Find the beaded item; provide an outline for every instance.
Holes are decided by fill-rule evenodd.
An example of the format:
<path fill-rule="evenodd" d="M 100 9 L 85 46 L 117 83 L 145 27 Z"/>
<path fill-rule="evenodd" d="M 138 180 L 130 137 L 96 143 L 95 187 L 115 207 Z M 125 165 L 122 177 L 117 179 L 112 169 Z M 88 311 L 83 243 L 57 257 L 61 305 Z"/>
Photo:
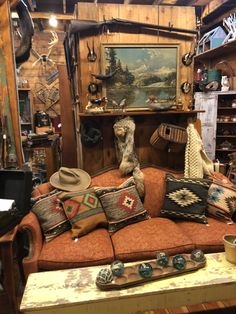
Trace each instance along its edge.
<path fill-rule="evenodd" d="M 123 275 L 124 271 L 124 265 L 122 261 L 117 260 L 113 262 L 112 262 L 111 266 L 111 270 L 113 275 L 119 277 Z"/>
<path fill-rule="evenodd" d="M 181 255 L 177 255 L 173 257 L 172 264 L 173 262 L 173 267 L 179 270 L 184 270 L 186 266 L 186 260 L 184 256 Z"/>
<path fill-rule="evenodd" d="M 169 256 L 164 252 L 158 252 L 156 258 L 157 265 L 164 267 L 167 267 L 168 265 L 169 260 Z"/>
<path fill-rule="evenodd" d="M 113 278 L 112 271 L 109 269 L 101 269 L 98 274 L 96 280 L 96 282 L 103 284 L 106 284 L 112 282 Z"/>
<path fill-rule="evenodd" d="M 143 263 L 139 265 L 138 271 L 141 277 L 146 278 L 150 278 L 152 275 L 153 270 L 152 266 L 148 263 Z"/>

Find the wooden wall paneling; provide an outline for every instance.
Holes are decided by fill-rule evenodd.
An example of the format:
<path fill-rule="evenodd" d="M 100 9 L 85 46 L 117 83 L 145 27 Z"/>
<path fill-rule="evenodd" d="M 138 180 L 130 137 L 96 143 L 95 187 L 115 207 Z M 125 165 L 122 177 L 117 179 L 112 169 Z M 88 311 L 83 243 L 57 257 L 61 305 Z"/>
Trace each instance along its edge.
<path fill-rule="evenodd" d="M 181 60 L 184 53 L 189 52 L 189 51 L 194 38 L 192 35 L 179 34 L 179 36 L 171 36 L 167 33 L 166 37 L 162 37 L 162 41 L 167 43 L 174 44 L 179 44 L 179 74 L 178 78 L 177 99 L 181 98 L 185 110 L 186 110 L 192 97 L 192 93 L 186 94 L 182 93 L 180 87 L 183 82 L 188 81 L 192 83 L 193 69 L 193 64 L 187 67 L 183 65 Z M 195 18 L 196 20 L 194 8 L 188 7 L 179 7 L 159 6 L 159 24 L 165 26 L 172 25 L 175 27 L 186 29 L 195 29 L 196 25 Z M 184 16 L 186 18 L 180 18 Z"/>
<path fill-rule="evenodd" d="M 61 165 L 66 167 L 75 168 L 77 167 L 77 162 L 76 141 L 76 137 L 75 122 L 72 104 L 69 81 L 67 75 L 67 70 L 65 65 L 58 65 L 59 76 L 59 80 L 60 100 L 62 105 L 61 108 L 61 122 L 62 126 L 61 130 L 62 138 L 62 149 L 61 158 L 62 160 Z"/>
<path fill-rule="evenodd" d="M 101 124 L 102 125 L 103 133 L 103 149 L 102 153 L 103 159 L 103 167 L 109 166 L 117 164 L 117 161 L 115 149 L 115 137 L 113 129 L 113 126 L 116 121 L 116 117 L 110 117 L 112 118 L 105 117 L 107 118 L 104 118 Z"/>
<path fill-rule="evenodd" d="M 30 58 L 26 62 L 22 64 L 20 68 L 18 77 L 23 80 L 27 80 L 29 84 L 29 88 L 31 89 L 33 96 L 33 110 L 34 114 L 37 110 L 46 110 L 46 105 L 41 101 L 37 97 L 35 91 L 37 81 L 43 83 L 48 89 L 52 88 L 55 84 L 59 84 L 58 79 L 50 84 L 47 83 L 46 78 L 49 74 L 56 70 L 58 64 L 65 64 L 65 59 L 63 43 L 64 36 L 64 32 L 57 32 L 58 37 L 59 39 L 58 44 L 53 47 L 49 58 L 55 62 L 55 66 L 50 63 L 47 63 L 46 66 L 43 66 L 42 62 L 38 62 L 34 67 L 33 64 L 37 59 L 31 50 Z M 32 48 L 37 51 L 40 55 L 48 53 L 48 44 L 52 36 L 50 32 L 46 31 L 41 32 L 36 30 L 33 37 Z M 48 110 L 48 114 L 53 117 L 60 114 L 60 99 L 53 107 L 54 110 Z"/>
<path fill-rule="evenodd" d="M 20 131 L 19 116 L 18 99 L 16 83 L 15 66 L 15 62 L 13 48 L 13 41 L 11 19 L 10 12 L 9 1 L 4 1 L 0 6 L 0 17 L 1 15 L 0 23 L 1 35 L 0 48 L 2 53 L 5 66 L 6 77 L 3 78 L 6 80 L 7 86 L 5 86 L 7 103 L 5 104 L 10 112 L 11 120 L 8 116 L 8 126 L 12 133 L 12 148 L 11 152 L 16 154 L 17 164 L 21 168 L 23 164 L 23 151 L 22 149 Z"/>
<path fill-rule="evenodd" d="M 93 36 L 93 34 L 89 35 L 90 36 L 80 38 L 80 44 L 79 51 L 80 55 L 81 81 L 81 86 L 82 88 L 80 98 L 82 110 L 84 110 L 87 105 L 90 98 L 100 98 L 102 93 L 99 93 L 95 96 L 90 95 L 88 92 L 88 86 L 90 82 L 95 82 L 99 84 L 102 83 L 93 78 L 91 74 L 97 74 L 101 72 L 100 63 L 101 58 L 100 53 L 100 35 Z M 104 164 L 103 159 L 103 140 L 92 147 L 87 147 L 83 145 L 80 146 L 80 150 L 82 151 L 82 158 L 85 162 L 84 163 L 83 168 L 91 174 L 92 174 L 98 169 L 102 169 Z M 99 21 L 98 12 L 97 7 L 95 10 L 91 8 L 91 4 L 84 4 L 79 8 L 78 17 L 80 19 L 85 19 Z M 97 55 L 97 60 L 94 62 L 88 62 L 87 58 L 88 52 L 87 43 L 92 50 L 93 45 L 94 43 L 94 48 Z M 85 120 L 86 121 L 90 120 L 98 123 L 103 134 L 103 131 L 101 121 L 102 120 L 90 118 Z M 84 119 L 78 116 L 79 130 Z"/>
<path fill-rule="evenodd" d="M 91 73 L 96 72 L 99 67 L 99 58 L 93 63 L 89 63 L 87 59 L 88 50 L 87 43 L 92 47 L 92 43 L 94 42 L 96 52 L 97 54 L 98 48 L 97 50 L 98 41 L 97 37 L 90 34 L 84 37 L 80 37 L 79 44 L 80 64 L 81 86 L 82 90 L 80 91 L 81 95 L 80 94 L 81 109 L 85 111 L 85 108 L 88 103 L 88 86 L 91 80 Z M 86 20 L 93 20 L 98 21 L 98 8 L 93 6 L 89 3 L 83 3 L 78 6 L 78 18 Z"/>
<path fill-rule="evenodd" d="M 191 29 L 195 29 L 195 13 L 194 8 L 166 7 L 134 5 L 102 4 L 78 3 L 78 19 L 91 19 L 101 21 L 104 19 L 118 18 L 140 22 L 157 24 L 167 26 L 171 23 L 175 27 Z M 81 89 L 80 91 L 82 107 L 84 109 L 87 103 L 87 86 L 90 80 L 87 58 L 87 47 L 86 40 L 94 40 L 97 55 L 103 43 L 132 44 L 150 44 L 154 43 L 167 44 L 179 44 L 180 48 L 179 65 L 180 65 L 179 82 L 183 79 L 190 80 L 192 68 L 183 67 L 180 63 L 180 59 L 183 53 L 189 50 L 193 36 L 179 34 L 179 36 L 174 35 L 169 32 L 150 31 L 128 30 L 124 33 L 117 28 L 117 32 L 109 33 L 101 33 L 94 36 L 81 39 L 79 49 L 81 60 L 80 64 L 81 74 Z M 136 125 L 135 140 L 136 150 L 141 163 L 148 162 L 168 167 L 168 163 L 172 163 L 174 167 L 183 166 L 178 164 L 175 157 L 168 161 L 169 155 L 165 152 L 156 151 L 149 143 L 150 137 L 160 122 L 178 123 L 178 119 L 171 115 L 165 115 L 145 116 L 139 115 L 134 118 Z M 103 167 L 108 167 L 117 162 L 115 154 L 113 125 L 116 118 L 111 116 L 98 117 L 80 117 L 81 120 L 95 119 L 101 125 L 103 136 L 103 141 L 92 148 L 82 147 L 83 151 L 83 155 L 84 169 L 89 172 L 94 173 Z M 101 53 L 96 62 L 90 66 L 99 72 L 103 72 L 102 65 L 102 57 Z"/>

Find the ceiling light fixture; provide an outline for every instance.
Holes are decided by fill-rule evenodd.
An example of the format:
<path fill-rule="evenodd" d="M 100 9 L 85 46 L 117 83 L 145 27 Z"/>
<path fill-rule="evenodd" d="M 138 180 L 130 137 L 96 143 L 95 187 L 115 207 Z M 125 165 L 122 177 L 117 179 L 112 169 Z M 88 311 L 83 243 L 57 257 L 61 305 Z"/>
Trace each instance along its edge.
<path fill-rule="evenodd" d="M 58 22 L 55 15 L 51 15 L 49 21 L 49 25 L 55 28 L 58 26 Z"/>

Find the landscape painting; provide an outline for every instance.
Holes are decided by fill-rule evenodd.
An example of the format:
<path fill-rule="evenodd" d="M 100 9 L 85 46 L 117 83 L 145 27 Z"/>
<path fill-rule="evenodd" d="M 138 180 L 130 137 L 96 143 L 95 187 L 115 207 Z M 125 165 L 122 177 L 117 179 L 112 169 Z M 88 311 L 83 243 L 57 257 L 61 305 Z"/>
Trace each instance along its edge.
<path fill-rule="evenodd" d="M 105 93 L 108 100 L 108 108 L 112 106 L 112 100 L 119 104 L 124 99 L 126 99 L 127 110 L 142 110 L 147 109 L 147 101 L 150 95 L 155 96 L 158 102 L 167 103 L 175 103 L 177 97 L 176 93 L 177 89 L 178 73 L 177 69 L 178 65 L 178 45 L 107 45 L 103 45 L 103 70 L 107 76 L 112 75 L 105 82 Z"/>

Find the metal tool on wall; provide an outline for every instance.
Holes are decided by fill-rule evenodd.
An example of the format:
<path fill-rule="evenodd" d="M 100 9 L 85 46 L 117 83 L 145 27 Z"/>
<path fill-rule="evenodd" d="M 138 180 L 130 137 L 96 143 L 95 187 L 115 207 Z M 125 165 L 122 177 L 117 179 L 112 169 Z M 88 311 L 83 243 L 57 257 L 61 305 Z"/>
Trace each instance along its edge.
<path fill-rule="evenodd" d="M 90 48 L 88 42 L 87 43 L 88 52 L 87 56 L 87 60 L 90 62 L 95 62 L 97 58 L 97 54 L 95 53 L 94 44 L 94 40 L 93 43 L 92 48 Z"/>

